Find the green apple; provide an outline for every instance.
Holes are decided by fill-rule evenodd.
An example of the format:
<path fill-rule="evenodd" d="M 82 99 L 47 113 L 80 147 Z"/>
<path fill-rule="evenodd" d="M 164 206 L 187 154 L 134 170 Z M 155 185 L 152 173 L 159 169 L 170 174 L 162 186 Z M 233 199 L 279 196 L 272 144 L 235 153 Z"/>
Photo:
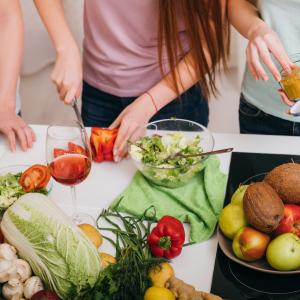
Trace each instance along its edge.
<path fill-rule="evenodd" d="M 232 245 L 233 251 L 237 257 L 243 260 L 248 261 L 254 261 L 259 259 L 264 256 L 268 245 L 270 241 L 270 237 L 266 234 L 256 230 L 250 227 L 242 227 L 238 232 L 234 238 Z"/>
<path fill-rule="evenodd" d="M 272 240 L 267 249 L 266 257 L 268 262 L 274 269 L 282 271 L 288 271 L 298 269 L 300 266 L 300 239 L 294 234 L 290 233 L 286 233 L 279 236 Z"/>
<path fill-rule="evenodd" d="M 224 235 L 230 239 L 233 239 L 237 232 L 243 227 L 247 225 L 247 223 L 243 208 L 241 205 L 230 203 L 223 209 L 220 215 L 219 222 L 219 224 L 220 228 Z"/>
<path fill-rule="evenodd" d="M 238 204 L 243 204 L 243 198 L 245 193 L 248 186 L 249 185 L 240 185 L 239 187 L 234 193 L 231 198 L 231 203 Z"/>

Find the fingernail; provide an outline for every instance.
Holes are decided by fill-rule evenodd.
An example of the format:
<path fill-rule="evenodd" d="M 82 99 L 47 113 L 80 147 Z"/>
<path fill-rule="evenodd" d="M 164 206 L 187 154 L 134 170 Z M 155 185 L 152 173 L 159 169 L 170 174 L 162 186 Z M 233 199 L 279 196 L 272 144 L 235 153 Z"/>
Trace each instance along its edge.
<path fill-rule="evenodd" d="M 118 155 L 114 155 L 114 160 L 115 162 L 119 162 L 120 161 L 120 157 Z"/>

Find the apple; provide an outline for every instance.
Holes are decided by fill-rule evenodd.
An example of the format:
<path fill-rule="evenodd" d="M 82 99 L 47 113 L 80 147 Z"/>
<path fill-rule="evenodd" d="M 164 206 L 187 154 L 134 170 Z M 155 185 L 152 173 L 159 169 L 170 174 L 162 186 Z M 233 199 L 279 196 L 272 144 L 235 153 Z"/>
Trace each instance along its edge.
<path fill-rule="evenodd" d="M 219 224 L 220 228 L 224 235 L 230 239 L 233 239 L 237 232 L 243 227 L 247 225 L 247 223 L 243 208 L 241 205 L 234 204 L 230 203 L 223 209 L 220 215 L 219 222 Z"/>
<path fill-rule="evenodd" d="M 240 185 L 236 191 L 234 193 L 231 198 L 231 203 L 237 204 L 241 204 L 242 206 L 243 202 L 243 198 L 247 188 L 248 188 L 248 185 Z"/>
<path fill-rule="evenodd" d="M 286 233 L 279 236 L 272 240 L 267 249 L 266 255 L 268 263 L 275 269 L 281 271 L 288 271 L 298 269 L 300 266 L 300 241 L 299 237 L 292 233 Z"/>
<path fill-rule="evenodd" d="M 245 227 L 240 229 L 234 238 L 232 245 L 233 251 L 237 257 L 243 260 L 248 261 L 254 261 L 259 259 L 263 257 L 266 251 L 268 245 L 270 241 L 270 237 L 266 234 L 256 230 L 250 227 Z"/>
<path fill-rule="evenodd" d="M 273 233 L 277 236 L 284 233 L 293 233 L 300 237 L 300 206 L 293 204 L 288 204 L 284 205 L 284 216 L 279 225 Z"/>

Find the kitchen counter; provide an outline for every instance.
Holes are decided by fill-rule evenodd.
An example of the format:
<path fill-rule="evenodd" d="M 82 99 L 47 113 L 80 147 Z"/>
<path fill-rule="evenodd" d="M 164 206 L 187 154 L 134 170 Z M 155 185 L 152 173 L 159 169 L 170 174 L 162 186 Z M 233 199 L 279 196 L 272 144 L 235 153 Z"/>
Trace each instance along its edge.
<path fill-rule="evenodd" d="M 78 201 L 79 211 L 86 212 L 92 214 L 95 218 L 103 208 L 107 208 L 113 199 L 121 193 L 128 185 L 136 170 L 131 160 L 126 159 L 117 164 L 111 162 L 98 164 L 94 163 L 90 174 L 87 179 L 76 187 Z M 217 240 L 215 235 L 209 240 L 202 243 L 184 248 L 182 255 L 174 260 L 173 265 L 178 277 L 193 285 L 198 289 L 206 291 L 210 290 L 216 252 L 217 246 Z M 300 154 L 300 138 L 296 137 L 269 136 L 251 135 L 224 134 L 214 134 L 215 140 L 215 149 L 234 147 L 235 151 L 243 152 L 262 153 Z M 11 165 L 24 164 L 45 163 L 45 152 L 46 126 L 34 125 L 33 128 L 37 135 L 37 141 L 32 149 L 26 152 L 23 152 L 19 150 L 15 153 L 11 153 L 8 148 L 4 139 L 0 137 L 0 168 Z M 54 182 L 54 186 L 50 195 L 51 199 L 67 213 L 72 213 L 70 188 Z M 222 172 L 228 173 L 230 161 L 230 154 L 225 154 L 220 156 Z M 111 252 L 111 247 L 107 242 L 101 247 L 102 251 Z"/>

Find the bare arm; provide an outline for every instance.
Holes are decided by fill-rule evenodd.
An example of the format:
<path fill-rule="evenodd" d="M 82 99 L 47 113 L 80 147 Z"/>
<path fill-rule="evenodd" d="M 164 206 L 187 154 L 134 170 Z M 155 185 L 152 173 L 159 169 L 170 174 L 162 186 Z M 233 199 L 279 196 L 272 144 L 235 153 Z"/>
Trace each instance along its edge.
<path fill-rule="evenodd" d="M 272 53 L 285 70 L 289 72 L 293 66 L 278 36 L 264 21 L 260 19 L 255 5 L 256 1 L 240 0 L 229 0 L 229 19 L 231 23 L 245 38 L 249 40 L 248 46 L 246 52 L 248 67 L 252 74 L 255 80 L 262 79 L 266 81 L 268 77 L 260 61 L 264 62 L 276 80 L 279 81 L 281 77 L 279 72 L 272 60 L 270 53 Z"/>
<path fill-rule="evenodd" d="M 55 66 L 51 76 L 52 80 L 55 84 L 61 100 L 65 101 L 65 103 L 70 103 L 74 97 L 79 97 L 81 92 L 82 78 L 82 70 L 80 53 L 75 41 L 70 31 L 65 18 L 62 0 L 34 0 L 35 4 L 44 23 L 52 40 L 57 53 L 57 56 Z"/>
<path fill-rule="evenodd" d="M 16 91 L 22 57 L 23 41 L 23 26 L 21 12 L 19 2 L 14 0 L 2 0 L 0 3 L 0 45 L 2 45 L 0 48 L 0 87 L 1 85 L 0 94 L 0 106 L 6 106 L 15 109 L 15 105 Z"/>
<path fill-rule="evenodd" d="M 16 92 L 22 57 L 23 45 L 23 24 L 19 0 L 0 0 L 0 45 L 2 45 L 0 48 L 0 130 L 8 139 L 11 150 L 15 151 L 16 145 L 16 136 L 18 138 L 24 151 L 28 148 L 32 146 L 32 142 L 35 140 L 35 136 L 31 128 L 19 117 L 15 114 L 16 102 Z"/>

